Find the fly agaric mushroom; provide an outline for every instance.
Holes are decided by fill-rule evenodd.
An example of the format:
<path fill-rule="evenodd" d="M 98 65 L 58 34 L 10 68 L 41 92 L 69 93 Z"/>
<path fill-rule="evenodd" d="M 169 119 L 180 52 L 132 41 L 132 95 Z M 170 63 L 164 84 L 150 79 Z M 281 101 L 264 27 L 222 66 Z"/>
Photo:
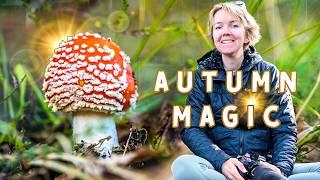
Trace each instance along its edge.
<path fill-rule="evenodd" d="M 100 157 L 111 156 L 112 148 L 119 146 L 115 122 L 112 118 L 111 114 L 115 112 L 120 112 L 128 109 L 134 106 L 138 96 L 134 76 L 130 66 L 130 58 L 114 43 L 108 38 L 103 37 L 98 34 L 92 34 L 88 32 L 84 34 L 80 33 L 73 37 L 69 36 L 66 41 L 62 41 L 51 58 L 46 70 L 43 86 L 46 101 L 49 107 L 54 111 L 73 112 L 73 135 L 75 144 L 83 144 L 87 147 L 94 145 L 94 151 L 100 155 Z"/>

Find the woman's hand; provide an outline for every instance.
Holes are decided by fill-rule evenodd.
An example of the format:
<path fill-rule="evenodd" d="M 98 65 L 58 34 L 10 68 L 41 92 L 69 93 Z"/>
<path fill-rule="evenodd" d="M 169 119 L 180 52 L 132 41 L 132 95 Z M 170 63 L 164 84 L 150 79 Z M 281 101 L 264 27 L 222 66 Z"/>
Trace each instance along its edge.
<path fill-rule="evenodd" d="M 260 162 L 259 165 L 261 165 L 263 167 L 268 168 L 279 174 L 280 175 L 284 175 L 280 172 L 282 171 L 277 167 L 267 162 Z"/>
<path fill-rule="evenodd" d="M 234 158 L 230 158 L 230 159 L 223 163 L 222 168 L 222 173 L 228 178 L 226 179 L 235 180 L 244 180 L 244 179 L 240 174 L 238 170 L 239 169 L 241 171 L 244 173 L 248 172 L 247 171 L 244 166 L 238 159 Z M 238 169 L 236 168 L 238 167 Z"/>

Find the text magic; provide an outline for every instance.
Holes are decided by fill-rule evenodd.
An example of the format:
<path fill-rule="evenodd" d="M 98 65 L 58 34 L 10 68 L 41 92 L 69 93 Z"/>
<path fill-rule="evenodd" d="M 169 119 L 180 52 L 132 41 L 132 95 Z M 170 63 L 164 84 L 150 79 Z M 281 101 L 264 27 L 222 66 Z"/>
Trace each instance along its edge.
<path fill-rule="evenodd" d="M 257 71 L 252 71 L 251 76 L 251 93 L 257 93 L 259 88 L 263 88 L 265 93 L 269 93 L 271 88 L 270 86 L 271 82 L 270 71 L 265 71 L 262 75 Z M 184 126 L 187 128 L 191 126 L 191 106 L 189 105 L 182 108 L 179 106 L 173 106 L 172 121 L 172 128 L 178 128 L 180 122 L 184 122 Z M 297 76 L 296 72 L 291 72 L 290 76 L 285 72 L 279 72 L 278 77 L 277 85 L 276 85 L 278 93 L 282 93 L 288 90 L 291 92 L 296 92 Z M 242 71 L 226 71 L 226 78 L 225 85 L 228 92 L 235 94 L 242 90 L 243 83 L 242 80 Z M 225 127 L 232 128 L 236 128 L 239 123 L 239 117 L 237 113 L 238 106 L 231 104 L 224 107 L 222 111 L 222 121 Z M 193 71 L 177 71 L 177 90 L 182 93 L 187 93 L 191 91 L 193 87 Z M 214 127 L 215 125 L 214 116 L 212 110 L 211 105 L 203 105 L 199 123 L 199 127 Z M 262 119 L 265 125 L 271 128 L 277 128 L 280 124 L 280 120 L 277 119 L 273 120 L 270 119 L 270 114 L 278 111 L 279 107 L 280 106 L 271 104 L 265 108 L 262 115 Z M 169 88 L 166 76 L 163 71 L 159 71 L 157 75 L 156 82 L 154 89 L 155 92 L 168 92 Z M 201 76 L 206 82 L 206 93 L 211 93 L 214 85 L 213 80 L 218 74 L 218 70 L 213 70 L 209 71 L 202 71 Z M 247 104 L 247 126 L 249 129 L 254 127 L 254 104 Z M 183 82 L 186 77 L 186 83 Z"/>

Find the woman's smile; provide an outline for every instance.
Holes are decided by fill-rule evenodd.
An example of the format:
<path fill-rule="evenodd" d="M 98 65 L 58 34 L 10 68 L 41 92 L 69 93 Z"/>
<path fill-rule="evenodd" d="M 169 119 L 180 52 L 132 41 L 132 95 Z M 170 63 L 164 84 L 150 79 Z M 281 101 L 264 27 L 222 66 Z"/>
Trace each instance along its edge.
<path fill-rule="evenodd" d="M 221 43 L 224 44 L 229 44 L 234 42 L 234 40 L 228 40 L 230 39 L 226 40 L 222 40 Z"/>

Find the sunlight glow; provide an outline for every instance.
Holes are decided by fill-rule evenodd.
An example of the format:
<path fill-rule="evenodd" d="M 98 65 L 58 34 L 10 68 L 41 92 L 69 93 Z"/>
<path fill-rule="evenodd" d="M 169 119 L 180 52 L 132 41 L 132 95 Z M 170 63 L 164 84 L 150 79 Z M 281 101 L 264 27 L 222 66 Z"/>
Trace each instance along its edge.
<path fill-rule="evenodd" d="M 238 101 L 237 103 L 245 113 L 247 109 L 247 106 L 252 105 L 254 106 L 255 112 L 260 113 L 258 112 L 263 112 L 266 105 L 265 98 L 263 94 L 250 92 L 245 92 L 238 96 Z"/>
<path fill-rule="evenodd" d="M 254 105 L 252 106 L 256 105 L 256 99 L 255 98 L 251 98 L 247 100 L 247 104 L 250 105 Z"/>
<path fill-rule="evenodd" d="M 75 25 L 74 18 L 68 18 L 70 19 L 63 18 L 65 19 L 60 19 L 50 22 L 39 24 L 39 28 L 36 32 L 32 39 L 31 45 L 33 49 L 37 50 L 41 55 L 43 57 L 47 59 L 54 53 L 54 49 L 58 48 L 59 44 L 62 40 L 66 40 L 67 36 L 72 36 L 78 32 L 82 31 Z"/>

